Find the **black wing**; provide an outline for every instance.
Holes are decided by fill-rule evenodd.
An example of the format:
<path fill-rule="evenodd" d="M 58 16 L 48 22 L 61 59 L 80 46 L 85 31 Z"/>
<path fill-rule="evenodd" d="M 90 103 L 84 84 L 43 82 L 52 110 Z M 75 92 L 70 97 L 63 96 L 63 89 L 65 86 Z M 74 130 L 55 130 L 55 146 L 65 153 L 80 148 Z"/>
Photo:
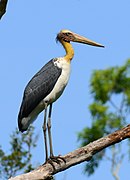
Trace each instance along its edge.
<path fill-rule="evenodd" d="M 54 60 L 56 59 L 51 59 L 46 65 L 42 67 L 40 71 L 34 75 L 34 77 L 30 80 L 25 89 L 23 98 L 18 117 L 19 121 L 23 118 L 28 116 L 35 108 L 40 102 L 42 100 L 51 92 L 61 73 L 62 69 L 61 69 L 54 65 Z"/>

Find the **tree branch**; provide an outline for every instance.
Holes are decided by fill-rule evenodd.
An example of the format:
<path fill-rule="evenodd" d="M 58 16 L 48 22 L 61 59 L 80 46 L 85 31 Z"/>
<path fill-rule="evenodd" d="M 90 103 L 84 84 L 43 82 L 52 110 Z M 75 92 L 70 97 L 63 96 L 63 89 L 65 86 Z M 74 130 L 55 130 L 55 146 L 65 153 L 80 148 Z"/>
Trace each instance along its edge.
<path fill-rule="evenodd" d="M 0 0 L 0 20 L 5 13 L 6 11 L 6 8 L 8 0 Z"/>
<path fill-rule="evenodd" d="M 61 157 L 63 158 L 67 161 L 66 162 L 65 164 L 61 159 L 61 163 L 59 164 L 58 164 L 54 162 L 55 169 L 53 168 L 51 164 L 47 163 L 40 166 L 36 169 L 28 173 L 17 176 L 13 178 L 8 179 L 11 180 L 40 180 L 47 180 L 51 179 L 52 175 L 65 170 L 77 164 L 81 163 L 85 161 L 89 161 L 92 157 L 95 154 L 111 145 L 118 143 L 127 138 L 130 138 L 130 125 L 129 125 L 105 137 L 99 139 L 85 146 L 75 150 Z"/>

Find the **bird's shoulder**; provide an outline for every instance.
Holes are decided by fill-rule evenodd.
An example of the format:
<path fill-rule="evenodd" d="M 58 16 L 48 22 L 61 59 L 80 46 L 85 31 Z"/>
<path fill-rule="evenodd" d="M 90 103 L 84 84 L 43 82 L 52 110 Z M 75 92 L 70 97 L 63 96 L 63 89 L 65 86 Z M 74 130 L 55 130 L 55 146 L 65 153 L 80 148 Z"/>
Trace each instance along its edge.
<path fill-rule="evenodd" d="M 52 85 L 54 82 L 54 85 L 60 75 L 62 70 L 59 66 L 58 68 L 56 61 L 57 63 L 57 58 L 53 58 L 55 59 L 52 59 L 41 68 L 32 78 L 27 85 L 25 89 L 25 93 L 27 94 L 30 93 L 35 90 L 39 88 L 39 87 L 43 88 L 42 87 L 44 88 L 44 86 L 48 85 L 48 88 L 51 81 L 53 81 Z"/>

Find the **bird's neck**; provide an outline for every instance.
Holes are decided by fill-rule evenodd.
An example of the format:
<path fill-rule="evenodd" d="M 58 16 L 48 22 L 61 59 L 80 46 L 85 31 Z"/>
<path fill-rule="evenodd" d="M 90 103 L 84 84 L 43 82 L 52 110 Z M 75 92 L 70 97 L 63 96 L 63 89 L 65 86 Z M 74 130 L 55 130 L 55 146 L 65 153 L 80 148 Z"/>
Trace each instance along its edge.
<path fill-rule="evenodd" d="M 74 50 L 72 46 L 69 42 L 61 41 L 63 42 L 61 42 L 64 48 L 65 48 L 66 54 L 64 57 L 69 63 L 72 59 L 74 55 Z"/>

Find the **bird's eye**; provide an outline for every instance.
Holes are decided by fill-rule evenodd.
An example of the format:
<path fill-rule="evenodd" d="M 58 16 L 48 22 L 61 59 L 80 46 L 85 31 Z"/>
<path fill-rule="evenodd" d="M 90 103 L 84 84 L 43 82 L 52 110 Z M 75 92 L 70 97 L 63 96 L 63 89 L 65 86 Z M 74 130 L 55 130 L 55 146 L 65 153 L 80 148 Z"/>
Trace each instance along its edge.
<path fill-rule="evenodd" d="M 71 33 L 68 32 L 64 34 L 68 35 L 66 36 L 69 36 Z"/>

